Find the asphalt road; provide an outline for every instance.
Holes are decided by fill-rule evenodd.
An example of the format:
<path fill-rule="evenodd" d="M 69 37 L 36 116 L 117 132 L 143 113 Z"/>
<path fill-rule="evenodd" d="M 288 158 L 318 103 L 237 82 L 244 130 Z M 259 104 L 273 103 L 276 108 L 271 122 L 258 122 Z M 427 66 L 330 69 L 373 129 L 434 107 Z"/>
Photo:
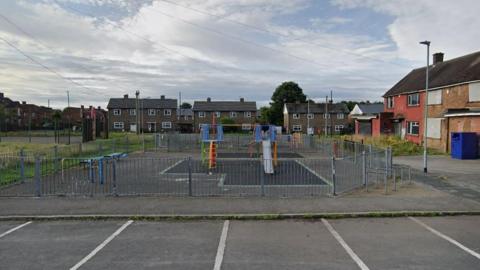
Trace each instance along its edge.
<path fill-rule="evenodd" d="M 307 221 L 204 221 L 178 222 L 90 221 L 20 222 L 0 222 L 0 269 L 215 269 L 457 269 L 478 269 L 480 262 L 480 216 L 457 216 L 455 217 L 371 219 L 350 219 Z"/>

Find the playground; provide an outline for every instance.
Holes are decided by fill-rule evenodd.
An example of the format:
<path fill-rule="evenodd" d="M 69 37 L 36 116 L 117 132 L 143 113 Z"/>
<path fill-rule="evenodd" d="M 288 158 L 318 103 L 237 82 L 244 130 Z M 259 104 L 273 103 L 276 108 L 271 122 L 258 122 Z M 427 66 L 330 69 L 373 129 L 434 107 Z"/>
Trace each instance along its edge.
<path fill-rule="evenodd" d="M 212 123 L 202 125 L 200 134 L 154 134 L 154 147 L 128 152 L 118 148 L 104 149 L 104 154 L 84 157 L 42 157 L 20 156 L 15 166 L 18 179 L 0 186 L 0 196 L 149 196 L 160 195 L 183 196 L 275 196 L 284 197 L 332 195 L 365 186 L 368 177 L 371 182 L 381 182 L 387 174 L 385 151 L 369 147 L 369 152 L 365 154 L 366 146 L 357 144 L 348 144 L 300 134 L 288 135 L 280 135 L 277 127 L 270 125 L 254 125 L 249 135 L 224 134 L 224 125 Z M 407 175 L 402 172 L 397 175 Z"/>

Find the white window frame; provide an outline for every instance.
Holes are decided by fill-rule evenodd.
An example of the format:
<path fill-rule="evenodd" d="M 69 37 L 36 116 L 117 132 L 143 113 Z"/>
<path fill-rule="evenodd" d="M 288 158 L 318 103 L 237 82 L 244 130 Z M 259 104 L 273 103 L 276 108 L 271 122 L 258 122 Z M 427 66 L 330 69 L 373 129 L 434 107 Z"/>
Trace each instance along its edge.
<path fill-rule="evenodd" d="M 252 115 L 250 111 L 246 111 L 245 113 L 244 111 L 244 117 L 247 118 L 251 118 L 251 114 Z"/>
<path fill-rule="evenodd" d="M 230 118 L 236 118 L 238 114 L 237 112 L 233 111 L 231 112 L 230 113 Z"/>
<path fill-rule="evenodd" d="M 308 115 L 307 113 L 307 119 L 314 119 L 314 114 L 313 113 L 309 113 Z"/>
<path fill-rule="evenodd" d="M 337 119 L 344 119 L 345 118 L 345 114 L 343 113 L 337 113 Z"/>
<path fill-rule="evenodd" d="M 243 123 L 242 126 L 242 130 L 251 130 L 252 129 L 252 125 L 248 123 Z"/>
<path fill-rule="evenodd" d="M 392 96 L 388 97 L 387 98 L 387 108 L 393 108 L 394 106 L 394 97 Z"/>
<path fill-rule="evenodd" d="M 217 111 L 215 112 L 214 113 L 216 118 L 220 118 L 221 116 L 221 112 Z"/>
<path fill-rule="evenodd" d="M 330 113 L 324 113 L 323 116 L 324 119 L 330 119 Z"/>
<path fill-rule="evenodd" d="M 124 122 L 114 122 L 113 125 L 113 129 L 124 129 Z"/>
<path fill-rule="evenodd" d="M 419 93 L 415 93 L 413 94 L 409 94 L 407 97 L 407 105 L 410 106 L 419 106 L 420 104 L 420 95 Z M 413 103 L 413 101 L 416 100 L 412 97 L 414 97 L 416 96 L 417 103 Z"/>
<path fill-rule="evenodd" d="M 199 111 L 198 114 L 199 118 L 205 118 L 206 114 L 204 111 Z"/>
<path fill-rule="evenodd" d="M 156 110 L 154 109 L 148 109 L 148 115 L 151 116 L 155 116 L 156 114 Z"/>
<path fill-rule="evenodd" d="M 295 114 L 292 114 L 292 118 L 295 119 L 299 119 L 300 117 L 301 116 L 297 113 L 293 113 Z"/>
<path fill-rule="evenodd" d="M 121 114 L 121 110 L 119 109 L 113 109 L 113 115 L 116 116 L 120 116 Z"/>
<path fill-rule="evenodd" d="M 172 110 L 170 109 L 164 109 L 163 114 L 165 116 L 171 116 L 172 114 Z"/>
<path fill-rule="evenodd" d="M 420 129 L 419 122 L 415 121 L 407 121 L 407 134 L 410 135 L 419 135 L 420 133 Z M 418 133 L 412 133 L 413 127 L 416 126 L 418 127 Z"/>
<path fill-rule="evenodd" d="M 292 131 L 297 132 L 302 131 L 302 125 L 292 125 Z"/>
<path fill-rule="evenodd" d="M 136 109 L 129 109 L 129 115 L 132 116 L 136 116 Z"/>
<path fill-rule="evenodd" d="M 344 129 L 344 125 L 335 125 L 335 132 L 340 132 Z"/>
<path fill-rule="evenodd" d="M 171 129 L 172 127 L 172 122 L 168 121 L 166 122 L 162 122 L 161 127 L 162 125 L 162 129 Z"/>

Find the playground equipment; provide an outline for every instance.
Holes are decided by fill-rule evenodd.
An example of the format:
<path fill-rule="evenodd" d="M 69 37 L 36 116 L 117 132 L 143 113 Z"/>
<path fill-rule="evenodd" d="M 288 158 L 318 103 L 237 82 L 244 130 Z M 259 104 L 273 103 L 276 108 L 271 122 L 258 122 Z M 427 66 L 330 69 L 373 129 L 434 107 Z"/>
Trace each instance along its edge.
<path fill-rule="evenodd" d="M 261 126 L 263 125 L 255 125 L 255 142 L 260 143 L 261 141 L 262 147 L 262 156 L 263 160 L 264 170 L 266 174 L 274 174 L 274 166 L 277 166 L 278 156 L 278 147 L 276 139 L 276 130 L 275 126 L 271 125 Z M 266 131 L 263 131 L 264 127 L 268 127 Z M 272 147 L 273 149 L 273 158 L 272 155 Z"/>
<path fill-rule="evenodd" d="M 223 141 L 223 126 L 214 124 L 210 125 L 211 124 L 201 124 L 201 148 L 202 162 L 206 162 L 204 161 L 207 160 L 207 144 L 208 146 L 208 169 L 212 169 L 216 168 L 217 148 L 219 142 Z"/>

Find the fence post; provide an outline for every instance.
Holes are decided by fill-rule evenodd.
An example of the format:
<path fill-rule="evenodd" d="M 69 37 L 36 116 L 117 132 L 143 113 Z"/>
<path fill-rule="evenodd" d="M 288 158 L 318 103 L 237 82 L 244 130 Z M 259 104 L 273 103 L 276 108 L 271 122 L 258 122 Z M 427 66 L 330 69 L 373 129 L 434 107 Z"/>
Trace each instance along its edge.
<path fill-rule="evenodd" d="M 335 157 L 333 156 L 331 160 L 332 160 L 331 164 L 332 174 L 332 180 L 333 196 L 336 196 L 336 172 L 335 161 Z"/>
<path fill-rule="evenodd" d="M 372 168 L 372 146 L 370 143 L 369 148 L 369 168 Z"/>
<path fill-rule="evenodd" d="M 354 164 L 357 164 L 357 143 L 355 142 L 353 143 L 354 153 Z"/>
<path fill-rule="evenodd" d="M 117 189 L 116 172 L 116 159 L 114 158 L 112 158 L 112 174 L 113 190 L 113 194 L 114 196 L 118 196 Z"/>
<path fill-rule="evenodd" d="M 394 168 L 392 168 L 393 182 L 394 187 L 393 185 L 393 191 L 396 191 L 396 172 Z"/>
<path fill-rule="evenodd" d="M 188 184 L 189 192 L 189 196 L 193 196 L 192 183 L 192 159 L 189 155 L 188 160 Z"/>
<path fill-rule="evenodd" d="M 42 196 L 41 195 L 41 161 L 39 157 L 40 156 L 35 156 L 35 169 L 34 173 L 35 183 L 35 195 L 38 197 Z"/>
<path fill-rule="evenodd" d="M 366 165 L 366 155 L 365 151 L 362 151 L 362 174 L 363 180 L 363 184 L 367 189 L 367 179 L 366 168 L 367 170 Z"/>
<path fill-rule="evenodd" d="M 389 172 L 389 168 L 388 161 L 389 160 L 388 155 L 389 151 L 387 147 L 385 150 L 385 166 L 384 183 L 385 189 L 384 191 L 386 195 L 387 193 L 387 180 Z"/>
<path fill-rule="evenodd" d="M 58 170 L 58 147 L 56 144 L 54 147 L 54 172 L 56 173 Z"/>
<path fill-rule="evenodd" d="M 25 159 L 23 147 L 20 151 L 20 174 L 21 182 L 23 183 L 25 180 Z"/>
<path fill-rule="evenodd" d="M 389 176 L 392 176 L 393 166 L 393 150 L 391 146 L 388 147 L 389 151 Z"/>
<path fill-rule="evenodd" d="M 265 176 L 264 167 L 265 165 L 263 161 L 262 164 L 263 162 L 263 166 L 260 166 L 260 173 L 261 179 L 260 177 L 261 183 L 261 196 L 264 197 L 265 195 Z"/>

